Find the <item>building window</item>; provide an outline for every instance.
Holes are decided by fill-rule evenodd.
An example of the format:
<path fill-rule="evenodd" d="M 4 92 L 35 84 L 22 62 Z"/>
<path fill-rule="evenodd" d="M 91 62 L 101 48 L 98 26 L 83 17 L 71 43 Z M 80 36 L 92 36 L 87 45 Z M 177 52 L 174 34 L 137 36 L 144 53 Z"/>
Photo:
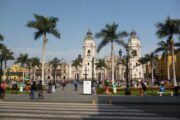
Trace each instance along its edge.
<path fill-rule="evenodd" d="M 89 63 L 88 64 L 89 66 Z"/>
<path fill-rule="evenodd" d="M 88 50 L 87 55 L 88 56 L 90 56 L 91 52 L 90 54 L 90 50 Z"/>
<path fill-rule="evenodd" d="M 50 79 L 50 76 L 48 76 L 48 79 Z"/>

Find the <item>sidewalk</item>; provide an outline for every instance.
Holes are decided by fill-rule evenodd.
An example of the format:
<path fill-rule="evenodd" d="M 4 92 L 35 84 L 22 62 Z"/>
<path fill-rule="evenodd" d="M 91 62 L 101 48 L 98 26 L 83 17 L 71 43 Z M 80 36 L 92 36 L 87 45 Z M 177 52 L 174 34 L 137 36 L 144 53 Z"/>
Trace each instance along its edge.
<path fill-rule="evenodd" d="M 69 83 L 63 91 L 61 88 L 57 88 L 55 93 L 48 93 L 44 92 L 45 99 L 37 99 L 37 96 L 35 100 L 31 100 L 29 95 L 27 94 L 9 94 L 2 100 L 5 101 L 12 101 L 23 102 L 21 101 L 28 102 L 33 102 L 31 101 L 38 102 L 51 102 L 70 103 L 93 103 L 114 104 L 180 104 L 180 96 L 140 96 L 125 96 L 109 95 L 111 96 L 103 95 L 83 95 L 82 92 L 82 86 L 77 86 L 79 87 L 78 91 L 74 91 L 74 86 L 73 86 L 70 84 Z"/>

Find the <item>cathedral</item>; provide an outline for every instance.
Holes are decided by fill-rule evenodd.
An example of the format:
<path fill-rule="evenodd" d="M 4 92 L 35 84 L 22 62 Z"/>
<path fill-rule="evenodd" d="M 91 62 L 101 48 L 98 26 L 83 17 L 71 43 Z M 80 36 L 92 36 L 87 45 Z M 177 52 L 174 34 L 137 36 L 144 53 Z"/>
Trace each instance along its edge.
<path fill-rule="evenodd" d="M 111 74 L 112 74 L 111 70 L 112 68 L 111 63 L 111 59 L 110 52 L 104 59 L 106 66 L 106 67 L 101 68 L 97 68 L 96 66 L 100 59 L 96 57 L 96 44 L 92 33 L 89 29 L 84 39 L 84 42 L 82 47 L 83 49 L 83 54 L 78 56 L 80 57 L 76 58 L 80 60 L 81 64 L 80 66 L 71 66 L 73 65 L 65 62 L 65 61 L 58 65 L 55 75 L 55 79 L 58 80 L 64 80 L 64 79 L 68 80 L 72 80 L 76 79 L 81 80 L 100 80 L 111 79 Z M 142 66 L 138 61 L 140 57 L 141 59 L 141 46 L 139 38 L 137 36 L 136 32 L 132 31 L 128 43 L 128 55 L 130 56 L 129 63 L 129 79 L 132 80 L 136 80 L 143 79 L 144 75 Z M 126 68 L 120 61 L 123 59 L 118 56 L 115 55 L 114 62 L 115 67 L 114 65 L 115 70 L 114 75 L 115 81 L 120 80 L 125 80 L 125 74 Z M 51 80 L 53 80 L 53 76 L 52 71 L 53 73 L 52 67 L 49 63 L 45 63 L 45 81 L 47 82 Z M 41 79 L 41 69 L 37 69 L 36 72 L 36 79 Z"/>
<path fill-rule="evenodd" d="M 92 34 L 90 30 L 89 30 L 86 35 L 84 39 L 83 50 L 82 66 L 78 68 L 78 71 L 70 71 L 71 75 L 70 79 L 90 80 L 98 80 L 111 79 L 111 59 L 110 55 L 104 58 L 105 62 L 107 67 L 102 69 L 96 68 L 96 64 L 100 61 L 98 60 L 100 59 L 96 58 L 96 44 Z M 129 71 L 130 69 L 129 76 L 130 80 L 136 80 L 143 79 L 143 70 L 142 66 L 138 61 L 141 56 L 141 46 L 140 41 L 136 34 L 136 32 L 132 31 L 128 43 L 128 55 L 130 56 L 129 65 Z M 125 80 L 125 71 L 126 69 L 124 65 L 120 64 L 120 57 L 115 55 L 115 60 L 114 58 L 115 64 L 114 63 L 115 67 L 115 80 Z M 70 69 L 76 69 L 71 66 L 72 68 Z M 77 76 L 76 74 L 78 74 L 78 78 Z"/>

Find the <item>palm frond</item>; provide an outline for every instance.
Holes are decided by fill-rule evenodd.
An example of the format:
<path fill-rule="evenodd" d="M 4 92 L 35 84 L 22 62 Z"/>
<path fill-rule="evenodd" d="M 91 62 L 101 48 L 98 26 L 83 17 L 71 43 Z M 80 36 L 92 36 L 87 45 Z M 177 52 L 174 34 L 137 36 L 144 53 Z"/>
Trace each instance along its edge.
<path fill-rule="evenodd" d="M 3 41 L 4 39 L 3 35 L 0 34 L 0 41 Z"/>
<path fill-rule="evenodd" d="M 50 31 L 48 32 L 50 33 L 55 36 L 55 37 L 60 38 L 60 34 L 57 29 L 53 29 Z"/>
<path fill-rule="evenodd" d="M 99 53 L 101 49 L 109 43 L 109 41 L 105 39 L 104 40 L 103 39 L 99 45 L 98 44 L 97 52 Z"/>
<path fill-rule="evenodd" d="M 34 33 L 34 39 L 36 40 L 40 38 L 43 34 L 43 32 L 42 31 L 38 31 Z"/>

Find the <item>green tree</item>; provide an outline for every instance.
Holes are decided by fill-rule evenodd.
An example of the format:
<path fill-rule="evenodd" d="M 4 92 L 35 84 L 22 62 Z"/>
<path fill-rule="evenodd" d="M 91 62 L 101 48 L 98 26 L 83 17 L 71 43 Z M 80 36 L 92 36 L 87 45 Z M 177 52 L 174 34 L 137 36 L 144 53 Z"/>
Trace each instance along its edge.
<path fill-rule="evenodd" d="M 107 68 L 107 66 L 104 59 L 99 59 L 98 63 L 96 63 L 96 69 L 100 69 L 101 71 L 101 79 L 99 80 L 102 80 L 102 72 L 103 68 Z"/>
<path fill-rule="evenodd" d="M 3 63 L 5 55 L 7 50 L 6 46 L 2 45 L 0 48 L 0 81 L 2 81 L 2 76 L 3 74 L 2 75 L 3 71 Z"/>
<path fill-rule="evenodd" d="M 114 85 L 114 43 L 116 43 L 124 46 L 124 42 L 121 39 L 121 38 L 126 36 L 128 35 L 126 31 L 119 32 L 117 31 L 118 29 L 118 24 L 114 23 L 112 25 L 108 24 L 106 24 L 105 28 L 103 28 L 100 32 L 96 33 L 96 38 L 98 38 L 102 39 L 102 40 L 97 49 L 97 52 L 100 52 L 101 49 L 109 43 L 111 43 L 111 55 L 112 61 L 111 59 L 112 63 L 111 61 L 112 71 L 112 75 L 111 77 L 112 81 L 112 85 Z"/>
<path fill-rule="evenodd" d="M 170 42 L 168 39 L 167 42 L 163 41 L 161 41 L 158 43 L 158 47 L 155 51 L 155 53 L 162 52 L 162 57 L 165 56 L 166 56 L 167 70 L 167 79 L 170 80 L 170 76 L 169 65 L 169 56 L 168 58 L 169 54 L 169 53 L 171 49 L 170 50 L 171 45 L 170 47 Z"/>
<path fill-rule="evenodd" d="M 0 41 L 3 41 L 4 39 L 3 35 L 0 34 Z"/>
<path fill-rule="evenodd" d="M 160 22 L 156 25 L 157 29 L 156 35 L 160 38 L 167 38 L 170 42 L 172 57 L 173 74 L 174 86 L 177 86 L 176 75 L 175 69 L 174 54 L 174 36 L 176 35 L 180 35 L 180 19 L 171 19 L 170 17 L 166 17 L 168 18 L 163 22 Z"/>
<path fill-rule="evenodd" d="M 6 75 L 7 62 L 10 60 L 14 60 L 15 59 L 13 55 L 15 54 L 9 49 L 6 49 L 3 53 L 5 54 L 3 55 L 4 57 L 3 56 L 4 60 L 3 58 L 4 64 L 4 76 L 6 76 Z M 4 80 L 5 82 L 5 77 Z"/>
<path fill-rule="evenodd" d="M 45 57 L 45 53 L 46 45 L 47 41 L 46 36 L 48 33 L 53 35 L 54 36 L 58 38 L 60 38 L 60 34 L 56 28 L 58 20 L 58 18 L 56 17 L 45 17 L 40 15 L 34 14 L 35 20 L 29 21 L 27 24 L 27 26 L 31 28 L 35 28 L 37 30 L 34 34 L 34 39 L 36 40 L 42 36 L 43 36 L 43 43 L 42 58 L 42 82 L 44 82 L 44 73 Z"/>
<path fill-rule="evenodd" d="M 3 50 L 6 46 L 2 43 L 0 43 L 0 52 L 2 48 Z M 0 34 L 0 41 L 3 41 L 4 40 L 4 36 Z"/>
<path fill-rule="evenodd" d="M 35 80 L 36 76 L 35 78 L 36 72 L 36 68 L 38 67 L 39 68 L 41 64 L 40 61 L 41 60 L 37 57 L 33 57 L 29 59 L 31 66 L 33 70 L 33 79 L 35 82 L 36 78 Z"/>
<path fill-rule="evenodd" d="M 28 54 L 27 53 L 25 54 L 20 54 L 18 58 L 16 59 L 15 64 L 20 63 L 20 64 L 23 69 L 23 83 L 24 81 L 24 70 L 27 66 L 28 68 L 29 63 Z"/>
<path fill-rule="evenodd" d="M 141 64 L 145 64 L 149 62 L 150 62 L 151 70 L 151 81 L 153 86 L 154 82 L 154 67 L 155 63 L 158 59 L 157 54 L 156 56 L 155 52 L 151 52 L 150 54 L 147 54 L 143 57 L 139 59 L 139 61 Z"/>
<path fill-rule="evenodd" d="M 178 42 L 174 43 L 174 45 L 176 48 L 176 53 L 179 52 L 180 52 L 180 40 L 179 38 Z"/>
<path fill-rule="evenodd" d="M 50 63 L 52 66 L 53 73 L 54 83 L 56 82 L 56 74 L 57 68 L 61 61 L 60 59 L 59 61 L 59 59 L 55 57 L 51 62 L 50 60 Z"/>

